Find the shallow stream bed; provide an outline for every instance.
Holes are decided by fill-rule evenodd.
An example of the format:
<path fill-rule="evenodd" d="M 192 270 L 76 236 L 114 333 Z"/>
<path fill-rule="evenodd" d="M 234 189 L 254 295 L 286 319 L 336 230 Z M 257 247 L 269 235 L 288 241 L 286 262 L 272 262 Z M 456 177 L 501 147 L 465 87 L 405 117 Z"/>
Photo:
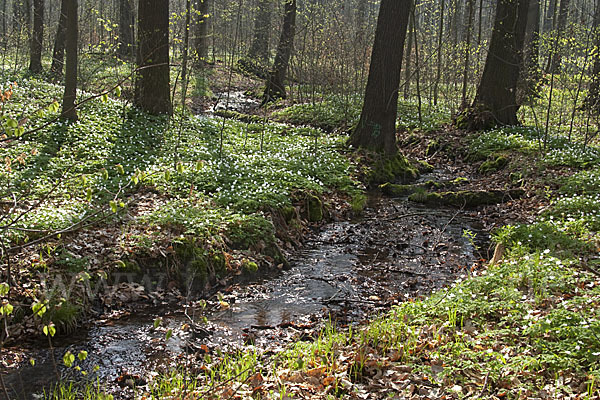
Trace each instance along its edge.
<path fill-rule="evenodd" d="M 116 319 L 99 321 L 89 329 L 55 341 L 53 349 L 20 349 L 25 356 L 21 369 L 10 371 L 3 376 L 9 393 L 16 399 L 32 399 L 55 381 L 57 373 L 64 377 L 81 376 L 79 372 L 63 367 L 62 356 L 69 349 L 75 356 L 81 350 L 88 351 L 89 357 L 80 366 L 89 372 L 97 365 L 96 372 L 90 374 L 118 398 L 130 398 L 133 394 L 128 386 L 133 382 L 143 386 L 150 372 L 175 366 L 185 353 L 224 351 L 251 343 L 262 349 L 276 352 L 292 340 L 309 339 L 318 332 L 324 321 L 331 321 L 341 327 L 366 321 L 404 300 L 429 293 L 467 275 L 472 266 L 481 258 L 478 250 L 486 251 L 487 236 L 473 227 L 475 220 L 463 211 L 442 208 L 428 209 L 407 202 L 373 196 L 363 216 L 355 221 L 329 223 L 315 229 L 301 250 L 290 259 L 292 267 L 274 276 L 264 277 L 248 284 L 235 285 L 223 289 L 219 301 L 212 299 L 204 309 L 194 302 L 169 309 L 154 309 Z M 154 328 L 155 318 L 161 318 L 160 328 Z M 173 332 L 170 340 L 165 338 L 168 329 Z M 35 366 L 29 365 L 29 358 L 35 359 Z"/>

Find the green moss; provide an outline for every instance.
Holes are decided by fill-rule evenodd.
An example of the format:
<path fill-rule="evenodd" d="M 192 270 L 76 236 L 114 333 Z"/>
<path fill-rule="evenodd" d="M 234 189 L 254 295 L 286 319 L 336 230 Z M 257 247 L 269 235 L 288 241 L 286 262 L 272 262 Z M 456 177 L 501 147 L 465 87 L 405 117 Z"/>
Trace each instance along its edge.
<path fill-rule="evenodd" d="M 358 193 L 353 196 L 350 203 L 352 210 L 355 214 L 360 214 L 364 209 L 367 203 L 367 197 L 366 195 L 362 193 Z"/>
<path fill-rule="evenodd" d="M 309 194 L 307 197 L 307 217 L 310 222 L 319 222 L 323 220 L 323 205 L 321 200 L 316 196 Z"/>
<path fill-rule="evenodd" d="M 417 178 L 419 174 L 418 170 L 410 163 L 406 157 L 399 153 L 394 156 L 379 156 L 377 160 L 374 164 L 368 178 L 369 183 L 375 185 L 387 182 L 398 181 L 405 183 L 413 180 Z"/>
<path fill-rule="evenodd" d="M 257 263 L 252 261 L 250 261 L 247 259 L 243 259 L 242 262 L 242 267 L 245 272 L 254 273 L 256 273 L 257 272 L 259 268 Z"/>
<path fill-rule="evenodd" d="M 479 206 L 496 204 L 513 199 L 518 198 L 524 194 L 524 191 L 520 189 L 514 189 L 507 191 L 494 190 L 488 191 L 469 191 L 447 192 L 438 193 L 426 192 L 419 192 L 409 196 L 409 200 L 423 204 L 436 205 L 450 205 L 460 207 L 465 207 L 470 208 Z"/>
<path fill-rule="evenodd" d="M 379 186 L 383 193 L 389 196 L 396 197 L 401 197 L 405 196 L 410 195 L 418 191 L 424 191 L 421 187 L 417 185 L 401 185 L 393 184 L 388 182 Z"/>
<path fill-rule="evenodd" d="M 507 157 L 501 155 L 492 160 L 489 160 L 481 164 L 478 170 L 480 174 L 486 174 L 496 172 L 504 168 L 508 165 L 509 161 Z"/>
<path fill-rule="evenodd" d="M 422 160 L 417 160 L 416 162 L 416 166 L 420 173 L 429 173 L 433 171 L 434 171 L 435 167 L 426 161 Z"/>
<path fill-rule="evenodd" d="M 450 185 L 457 186 L 469 183 L 469 179 L 462 177 L 458 177 L 453 180 L 449 181 Z"/>
<path fill-rule="evenodd" d="M 294 206 L 290 205 L 286 206 L 284 206 L 281 210 L 282 215 L 287 223 L 289 223 L 296 218 L 296 210 Z"/>
<path fill-rule="evenodd" d="M 433 155 L 442 149 L 442 146 L 438 140 L 434 140 L 430 141 L 426 149 L 425 155 L 429 157 Z"/>

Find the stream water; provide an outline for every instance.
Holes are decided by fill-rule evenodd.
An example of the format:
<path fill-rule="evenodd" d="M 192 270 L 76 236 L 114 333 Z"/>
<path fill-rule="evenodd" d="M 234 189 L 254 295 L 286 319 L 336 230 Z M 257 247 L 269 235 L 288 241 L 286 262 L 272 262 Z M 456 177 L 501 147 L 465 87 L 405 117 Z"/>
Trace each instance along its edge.
<path fill-rule="evenodd" d="M 479 256 L 476 247 L 483 247 L 487 238 L 473 227 L 472 220 L 465 214 L 452 209 L 429 209 L 419 207 L 406 201 L 374 197 L 370 201 L 363 217 L 355 221 L 329 223 L 314 232 L 304 246 L 291 260 L 292 267 L 274 276 L 224 289 L 222 301 L 229 303 L 228 309 L 215 300 L 204 310 L 194 303 L 174 309 L 156 309 L 114 320 L 99 321 L 90 329 L 55 341 L 53 352 L 49 348 L 32 350 L 28 355 L 36 360 L 34 367 L 25 362 L 21 368 L 3 376 L 11 396 L 20 399 L 33 398 L 56 380 L 56 371 L 64 377 L 81 375 L 62 366 L 62 355 L 69 349 L 75 356 L 79 350 L 88 350 L 89 358 L 80 365 L 84 370 L 99 366 L 93 376 L 99 378 L 119 398 L 132 396 L 117 383 L 119 376 L 138 376 L 142 385 L 148 373 L 158 366 L 176 366 L 178 355 L 188 352 L 240 347 L 250 342 L 259 347 L 277 349 L 311 331 L 318 330 L 322 320 L 331 320 L 341 326 L 359 323 L 380 313 L 405 299 L 425 294 L 449 284 L 466 273 Z M 463 234 L 465 229 L 477 234 L 474 241 Z M 161 326 L 156 330 L 152 324 L 157 317 L 162 317 Z M 168 328 L 174 333 L 169 340 L 164 340 Z M 209 322 L 200 322 L 205 316 Z"/>

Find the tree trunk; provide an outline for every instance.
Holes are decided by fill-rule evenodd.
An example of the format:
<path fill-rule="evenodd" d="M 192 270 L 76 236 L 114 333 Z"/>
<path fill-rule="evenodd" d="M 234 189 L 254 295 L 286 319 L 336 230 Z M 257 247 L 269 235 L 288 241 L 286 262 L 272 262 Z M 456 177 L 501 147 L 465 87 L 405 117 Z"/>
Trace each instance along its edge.
<path fill-rule="evenodd" d="M 200 66 L 208 61 L 209 43 L 210 38 L 209 34 L 210 14 L 210 0 L 197 0 L 196 4 L 198 12 L 198 17 L 195 24 L 196 28 L 195 48 L 196 54 L 196 65 Z"/>
<path fill-rule="evenodd" d="M 65 12 L 66 16 L 66 28 L 65 45 L 66 51 L 65 86 L 62 108 L 62 116 L 73 121 L 77 121 L 77 111 L 75 107 L 78 66 L 78 7 L 77 0 L 65 0 L 66 6 Z"/>
<path fill-rule="evenodd" d="M 119 0 L 119 39 L 117 53 L 120 58 L 125 59 L 132 56 L 133 50 L 132 52 L 134 32 L 134 19 L 131 0 Z"/>
<path fill-rule="evenodd" d="M 494 25 L 489 49 L 483 73 L 471 111 L 468 109 L 465 121 L 469 129 L 482 129 L 497 125 L 514 125 L 518 124 L 517 116 L 516 91 L 522 57 L 522 53 L 529 1 L 525 0 L 513 0 L 498 0 Z"/>
<path fill-rule="evenodd" d="M 53 53 L 52 65 L 50 70 L 52 75 L 57 78 L 62 77 L 64 60 L 65 43 L 66 23 L 66 16 L 67 0 L 61 0 L 61 5 L 60 12 L 59 21 L 55 38 Z"/>
<path fill-rule="evenodd" d="M 34 0 L 34 17 L 33 32 L 31 40 L 30 53 L 30 59 L 29 70 L 34 73 L 38 73 L 42 71 L 42 65 L 41 61 L 44 29 L 44 0 Z"/>
<path fill-rule="evenodd" d="M 400 80 L 402 60 L 411 4 L 411 0 L 382 0 L 377 24 L 370 68 L 361 116 L 357 126 L 350 138 L 349 143 L 356 148 L 364 148 L 392 155 L 397 153 L 395 129 L 397 112 L 398 92 Z"/>
<path fill-rule="evenodd" d="M 558 18 L 557 25 L 557 29 L 556 34 L 559 39 L 556 43 L 560 43 L 560 39 L 563 35 L 566 28 L 568 15 L 569 10 L 570 0 L 561 0 L 560 5 Z M 550 62 L 548 70 L 549 73 L 557 73 L 560 67 L 562 56 L 559 48 L 555 48 L 553 52 L 551 52 Z"/>
<path fill-rule="evenodd" d="M 271 0 L 258 0 L 258 9 L 254 21 L 254 34 L 252 44 L 247 57 L 252 60 L 258 61 L 264 64 L 268 62 L 269 58 L 269 39 L 271 27 L 271 9 L 272 5 Z"/>
<path fill-rule="evenodd" d="M 557 0 L 549 0 L 549 3 L 546 11 L 544 20 L 543 29 L 544 34 L 549 34 L 547 33 L 551 32 L 554 27 Z"/>
<path fill-rule="evenodd" d="M 443 50 L 442 48 L 443 44 L 444 22 L 445 0 L 441 0 L 440 9 L 440 20 L 438 30 L 437 52 L 436 71 L 436 75 L 435 79 L 433 97 L 434 95 L 434 105 L 437 105 L 438 101 L 439 84 L 441 79 L 442 56 Z"/>
<path fill-rule="evenodd" d="M 285 5 L 285 12 L 282 30 L 272 71 L 270 73 L 266 83 L 265 91 L 263 97 L 263 105 L 269 102 L 282 98 L 286 98 L 285 79 L 293 47 L 295 32 L 296 15 L 297 7 L 296 0 L 286 0 Z"/>
<path fill-rule="evenodd" d="M 600 46 L 600 2 L 596 1 L 596 7 L 593 19 L 593 25 L 595 40 L 595 47 L 596 49 L 594 63 L 592 69 L 591 82 L 585 102 L 584 106 L 597 114 L 600 114 L 600 56 L 599 52 Z"/>
<path fill-rule="evenodd" d="M 539 67 L 539 41 L 540 19 L 540 0 L 529 0 L 529 8 L 527 20 L 527 24 L 523 48 L 523 62 L 520 73 L 520 77 L 517 89 L 517 101 L 519 105 L 523 104 L 527 99 L 534 95 L 537 84 L 540 78 Z"/>
<path fill-rule="evenodd" d="M 138 7 L 138 47 L 137 60 L 138 69 L 135 85 L 134 105 L 152 114 L 172 114 L 172 105 L 170 97 L 169 52 L 169 0 L 139 0 Z"/>
<path fill-rule="evenodd" d="M 468 80 L 470 65 L 471 40 L 473 23 L 474 13 L 474 0 L 468 0 L 467 26 L 466 35 L 465 51 L 463 73 L 461 105 L 462 110 L 467 107 L 467 98 Z"/>
<path fill-rule="evenodd" d="M 411 70 L 412 65 L 411 62 L 411 57 L 413 44 L 412 42 L 413 40 L 414 22 L 412 18 L 410 18 L 408 24 L 408 41 L 406 44 L 406 57 L 404 57 L 405 67 L 404 75 L 405 73 L 404 91 L 403 96 L 406 101 L 410 96 Z"/>

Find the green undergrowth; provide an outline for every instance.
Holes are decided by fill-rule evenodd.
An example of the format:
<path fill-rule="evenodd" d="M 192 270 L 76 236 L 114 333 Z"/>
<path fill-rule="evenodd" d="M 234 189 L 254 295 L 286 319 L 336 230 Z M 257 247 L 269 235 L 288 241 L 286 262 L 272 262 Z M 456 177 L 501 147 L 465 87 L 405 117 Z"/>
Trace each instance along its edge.
<path fill-rule="evenodd" d="M 489 156 L 498 157 L 497 153 L 507 151 L 515 151 L 525 154 L 539 154 L 540 161 L 544 164 L 550 166 L 565 166 L 583 168 L 591 167 L 600 163 L 600 152 L 598 148 L 581 143 L 575 138 L 570 139 L 560 134 L 546 136 L 543 131 L 530 127 L 502 127 L 485 132 L 475 137 L 472 141 L 468 158 L 472 160 L 486 160 Z"/>
<path fill-rule="evenodd" d="M 336 151 L 343 143 L 343 138 L 308 133 L 306 128 L 297 129 L 281 124 L 259 124 L 194 116 L 176 117 L 170 120 L 141 113 L 118 101 L 109 98 L 89 101 L 80 108 L 78 122 L 55 121 L 44 129 L 5 143 L 0 149 L 5 165 L 0 174 L 0 197 L 6 201 L 14 195 L 25 203 L 43 200 L 39 206 L 19 219 L 13 226 L 22 230 L 3 231 L 4 243 L 25 242 L 35 237 L 26 230 L 49 231 L 69 227 L 114 200 L 118 212 L 127 206 L 134 195 L 149 188 L 175 200 L 199 195 L 207 200 L 203 206 L 224 217 L 233 212 L 251 214 L 260 210 L 277 209 L 290 204 L 291 193 L 300 190 L 320 195 L 337 189 L 353 194 L 359 191 L 349 177 L 350 163 Z M 60 98 L 62 89 L 58 86 L 34 80 L 20 80 L 11 101 L 4 105 L 4 114 L 23 121 L 25 132 L 57 117 L 57 113 L 45 110 L 51 98 Z M 21 211 L 18 206 L 14 212 L 15 217 Z M 88 95 L 80 93 L 80 100 Z M 183 212 L 180 219 L 188 217 Z"/>
<path fill-rule="evenodd" d="M 318 127 L 326 131 L 332 131 L 338 129 L 347 130 L 351 129 L 358 123 L 362 105 L 362 98 L 355 96 L 326 96 L 325 100 L 308 103 L 296 104 L 272 113 L 272 118 L 297 125 L 306 125 Z M 399 130 L 411 130 L 436 131 L 442 124 L 450 122 L 450 112 L 446 107 L 422 104 L 420 116 L 417 101 L 400 100 L 398 106 L 397 126 Z"/>
<path fill-rule="evenodd" d="M 279 394 L 292 392 L 308 385 L 307 391 L 324 390 L 332 397 L 343 397 L 359 392 L 372 381 L 383 383 L 388 375 L 414 383 L 426 381 L 423 389 L 440 388 L 451 398 L 506 398 L 510 399 L 547 397 L 592 399 L 600 396 L 600 287 L 598 249 L 600 243 L 598 213 L 600 205 L 598 177 L 600 173 L 597 168 L 581 171 L 561 181 L 560 195 L 531 223 L 503 227 L 495 232 L 495 241 L 503 244 L 506 250 L 500 261 L 486 268 L 474 268 L 450 286 L 422 299 L 405 302 L 363 326 L 346 329 L 327 326 L 315 340 L 298 342 L 283 352 L 268 366 L 258 363 L 250 368 L 253 373 L 262 373 L 267 382 L 277 382 Z M 395 394 L 410 397 L 414 386 L 396 381 Z M 489 134 L 491 144 L 480 140 L 480 148 L 489 147 L 491 152 L 498 152 L 497 140 Z M 210 385 L 218 385 L 223 380 L 215 379 Z M 235 358 L 227 362 L 238 364 Z"/>

